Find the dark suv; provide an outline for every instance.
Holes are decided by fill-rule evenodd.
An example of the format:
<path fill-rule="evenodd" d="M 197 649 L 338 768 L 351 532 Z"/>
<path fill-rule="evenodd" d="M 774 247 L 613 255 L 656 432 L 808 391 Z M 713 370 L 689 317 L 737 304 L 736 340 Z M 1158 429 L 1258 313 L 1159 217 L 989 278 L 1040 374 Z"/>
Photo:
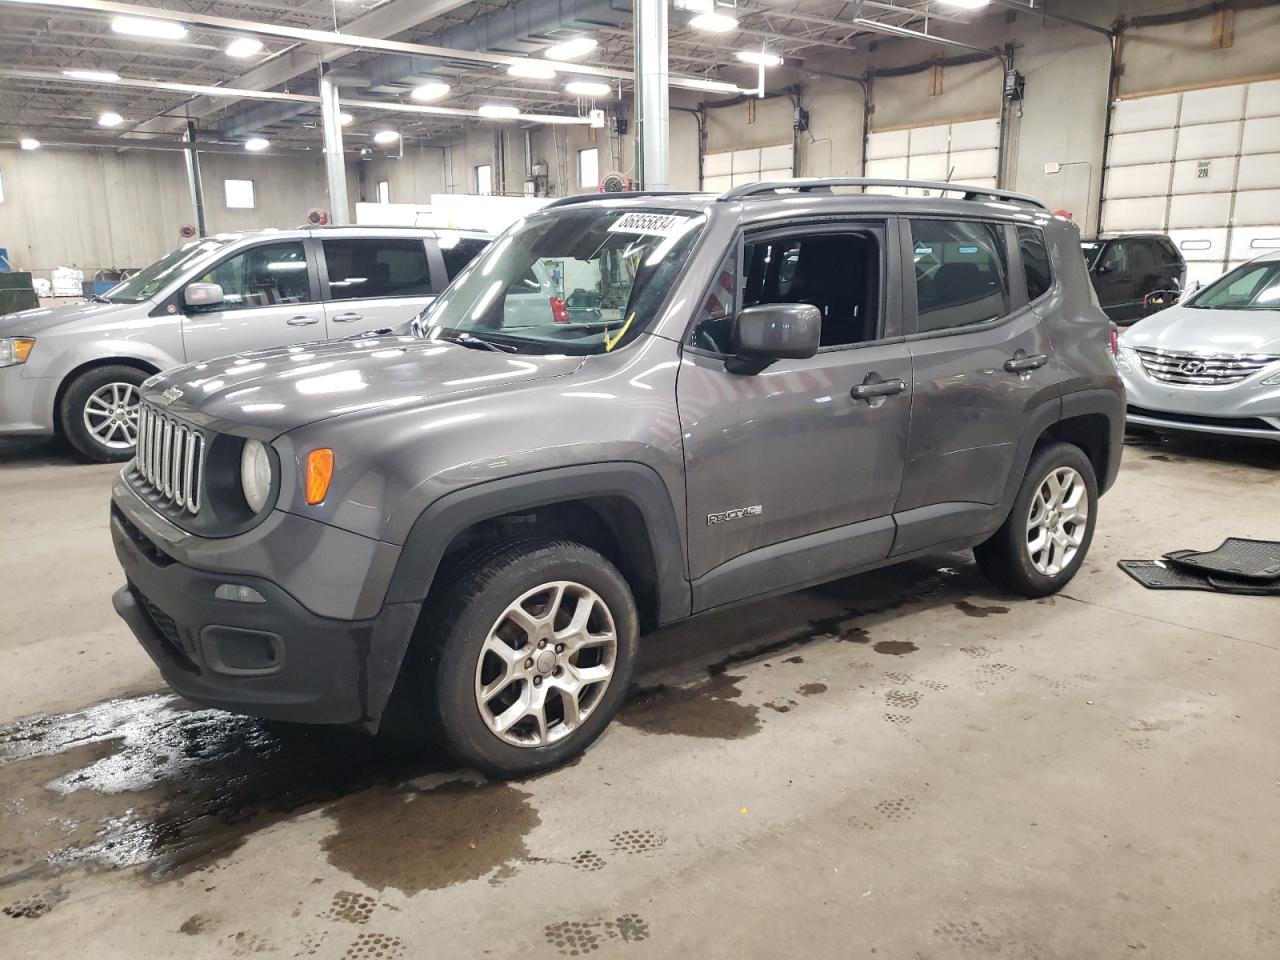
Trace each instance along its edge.
<path fill-rule="evenodd" d="M 791 181 L 740 186 L 724 194 L 565 198 L 518 222 L 469 265 L 415 323 L 415 334 L 293 346 L 170 370 L 144 384 L 139 454 L 114 481 L 111 529 L 127 581 L 113 602 L 175 690 L 196 702 L 281 720 L 379 727 L 390 702 L 419 714 L 457 757 L 495 777 L 521 776 L 562 762 L 598 737 L 625 698 L 641 632 L 691 616 L 938 551 L 974 548 L 980 568 L 1006 590 L 1033 597 L 1058 591 L 1078 570 L 1092 541 L 1099 499 L 1119 470 L 1125 399 L 1111 351 L 1110 326 L 1090 291 L 1076 227 L 1025 196 L 942 184 L 907 183 L 963 197 L 905 197 L 838 192 L 884 181 Z M 598 305 L 583 315 L 566 307 L 585 298 Z"/>
<path fill-rule="evenodd" d="M 1093 285 L 1103 309 L 1112 320 L 1121 325 L 1128 325 L 1175 302 L 1177 297 L 1168 294 L 1183 290 L 1186 277 L 1186 263 L 1171 238 L 1161 234 L 1132 234 L 1082 243 L 1082 249 Z M 1160 298 L 1152 294 L 1166 294 Z"/>

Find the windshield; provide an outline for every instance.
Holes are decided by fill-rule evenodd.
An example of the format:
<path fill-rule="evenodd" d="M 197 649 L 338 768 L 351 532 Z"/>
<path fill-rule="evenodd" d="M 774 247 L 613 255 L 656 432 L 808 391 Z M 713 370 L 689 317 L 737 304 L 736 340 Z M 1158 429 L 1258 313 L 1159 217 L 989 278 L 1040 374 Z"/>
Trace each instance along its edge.
<path fill-rule="evenodd" d="M 101 299 L 117 303 L 138 303 L 151 297 L 185 270 L 188 265 L 229 243 L 231 239 L 208 238 L 186 244 L 144 268 L 109 290 Z"/>
<path fill-rule="evenodd" d="M 1196 295 L 1187 305 L 1197 309 L 1242 310 L 1280 310 L 1280 259 L 1243 265 L 1228 273 Z"/>
<path fill-rule="evenodd" d="M 515 352 L 579 354 L 606 353 L 630 342 L 648 327 L 702 229 L 706 216 L 686 211 L 618 209 L 593 205 L 548 211 L 517 222 L 464 269 L 444 293 L 423 311 L 416 325 L 430 339 L 456 339 L 466 343 L 486 342 Z"/>

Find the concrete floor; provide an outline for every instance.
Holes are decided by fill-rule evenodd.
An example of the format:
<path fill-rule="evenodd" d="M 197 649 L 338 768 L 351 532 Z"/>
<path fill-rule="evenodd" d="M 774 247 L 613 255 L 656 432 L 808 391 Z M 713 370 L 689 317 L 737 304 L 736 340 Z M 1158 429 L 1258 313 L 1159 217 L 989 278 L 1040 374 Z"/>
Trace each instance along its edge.
<path fill-rule="evenodd" d="M 172 697 L 108 604 L 119 577 L 105 525 L 110 467 L 78 466 L 55 444 L 0 445 L 0 571 L 5 626 L 0 647 L 0 957 L 256 957 L 368 958 L 617 956 L 970 958 L 1280 957 L 1280 599 L 1145 591 L 1115 568 L 1117 558 L 1149 558 L 1179 547 L 1211 548 L 1228 534 L 1280 539 L 1280 450 L 1195 440 L 1130 444 L 1118 486 L 1105 498 L 1092 556 L 1061 596 L 1031 603 L 995 595 L 966 561 L 940 558 L 704 618 L 646 639 L 642 687 L 612 728 L 579 763 L 523 784 L 486 784 L 438 759 L 333 731 L 294 731 L 191 707 Z"/>

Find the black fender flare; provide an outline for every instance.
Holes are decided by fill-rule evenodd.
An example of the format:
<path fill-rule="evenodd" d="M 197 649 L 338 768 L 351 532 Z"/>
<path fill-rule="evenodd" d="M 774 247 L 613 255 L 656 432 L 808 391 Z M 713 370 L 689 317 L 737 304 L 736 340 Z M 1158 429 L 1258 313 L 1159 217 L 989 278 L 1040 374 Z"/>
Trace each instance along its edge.
<path fill-rule="evenodd" d="M 601 497 L 623 498 L 637 509 L 643 521 L 653 559 L 658 623 L 666 623 L 689 616 L 691 609 L 691 589 L 686 575 L 684 542 L 670 492 L 659 474 L 650 466 L 637 462 L 623 461 L 555 468 L 486 482 L 451 492 L 431 503 L 418 517 L 408 534 L 387 591 L 385 603 L 419 602 L 426 596 L 447 548 L 462 531 L 484 520 L 552 504 Z"/>
<path fill-rule="evenodd" d="M 1113 484 L 1118 474 L 1121 462 L 1124 440 L 1126 416 L 1126 399 L 1122 388 L 1116 389 L 1099 387 L 1082 390 L 1065 395 L 1062 400 L 1061 420 L 1087 415 L 1102 415 L 1107 419 L 1109 427 L 1109 440 L 1105 475 L 1097 478 L 1099 493 L 1105 493 Z"/>

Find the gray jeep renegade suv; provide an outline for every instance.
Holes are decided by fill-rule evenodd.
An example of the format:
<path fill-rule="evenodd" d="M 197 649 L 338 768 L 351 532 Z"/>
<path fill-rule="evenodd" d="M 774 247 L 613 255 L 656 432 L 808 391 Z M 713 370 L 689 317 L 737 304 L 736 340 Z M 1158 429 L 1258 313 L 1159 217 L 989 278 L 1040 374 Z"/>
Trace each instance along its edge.
<path fill-rule="evenodd" d="M 1075 226 L 1021 195 L 945 184 L 891 184 L 964 197 L 844 193 L 884 181 L 798 181 L 742 186 L 721 194 L 565 198 L 518 222 L 468 266 L 414 324 L 413 334 L 300 345 L 178 367 L 144 383 L 138 456 L 114 480 L 111 529 L 127 581 L 113 602 L 173 688 L 193 701 L 262 717 L 378 729 L 391 702 L 424 718 L 453 755 L 494 777 L 522 776 L 563 762 L 596 739 L 624 701 L 642 631 L 730 604 L 803 587 L 934 551 L 974 547 L 979 565 L 1001 587 L 1031 597 L 1058 591 L 1079 569 L 1093 536 L 1098 500 L 1118 471 L 1125 407 L 1106 320 L 1090 288 Z"/>

